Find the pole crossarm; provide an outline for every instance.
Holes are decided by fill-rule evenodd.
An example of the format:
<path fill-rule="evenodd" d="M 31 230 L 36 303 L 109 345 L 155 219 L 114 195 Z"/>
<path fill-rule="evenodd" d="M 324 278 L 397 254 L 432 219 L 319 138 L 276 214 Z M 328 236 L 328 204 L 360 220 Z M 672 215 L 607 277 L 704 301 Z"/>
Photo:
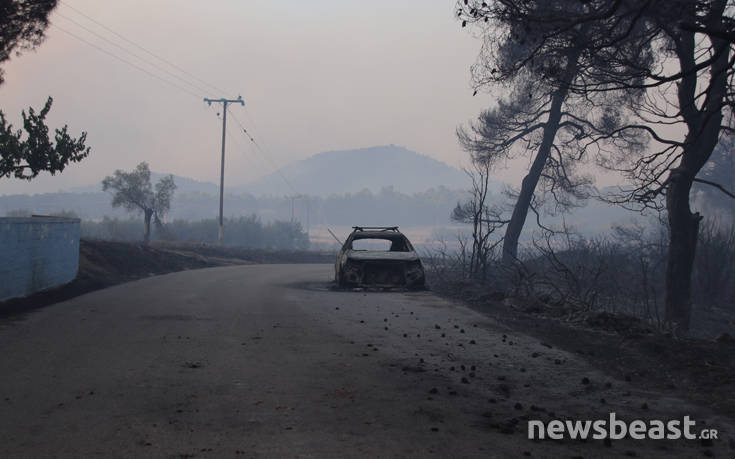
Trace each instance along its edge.
<path fill-rule="evenodd" d="M 204 102 L 206 102 L 210 105 L 213 103 L 222 103 L 226 105 L 228 103 L 238 103 L 242 105 L 244 107 L 245 103 L 241 96 L 237 96 L 239 97 L 236 99 L 230 99 L 222 98 L 218 99 L 204 98 Z"/>

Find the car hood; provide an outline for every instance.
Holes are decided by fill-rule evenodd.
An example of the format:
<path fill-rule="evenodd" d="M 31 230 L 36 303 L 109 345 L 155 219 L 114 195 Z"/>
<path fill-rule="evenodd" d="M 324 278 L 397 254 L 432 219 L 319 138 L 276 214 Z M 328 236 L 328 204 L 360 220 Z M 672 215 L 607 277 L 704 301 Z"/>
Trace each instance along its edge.
<path fill-rule="evenodd" d="M 378 261 L 382 260 L 399 261 L 418 261 L 419 258 L 415 251 L 404 252 L 378 251 L 357 251 L 351 250 L 346 253 L 346 258 L 351 260 L 364 261 Z"/>

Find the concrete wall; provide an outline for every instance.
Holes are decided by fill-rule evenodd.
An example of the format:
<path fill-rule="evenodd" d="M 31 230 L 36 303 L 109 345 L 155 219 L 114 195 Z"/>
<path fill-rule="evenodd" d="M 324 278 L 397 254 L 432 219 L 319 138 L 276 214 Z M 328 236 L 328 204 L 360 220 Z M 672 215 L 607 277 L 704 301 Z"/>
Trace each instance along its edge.
<path fill-rule="evenodd" d="M 0 300 L 27 295 L 48 288 L 64 284 L 73 280 L 77 276 L 79 257 L 80 219 L 35 216 L 34 217 L 0 218 Z"/>

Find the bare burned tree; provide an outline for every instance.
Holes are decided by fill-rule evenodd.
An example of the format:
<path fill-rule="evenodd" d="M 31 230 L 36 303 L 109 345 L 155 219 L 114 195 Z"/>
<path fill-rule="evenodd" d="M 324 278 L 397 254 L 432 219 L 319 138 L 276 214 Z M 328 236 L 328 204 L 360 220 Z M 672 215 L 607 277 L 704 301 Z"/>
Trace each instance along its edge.
<path fill-rule="evenodd" d="M 502 239 L 494 242 L 490 240 L 491 235 L 509 222 L 501 218 L 502 209 L 488 206 L 487 201 L 489 192 L 490 162 L 475 159 L 473 163 L 473 170 L 464 170 L 470 178 L 472 183 L 471 195 L 469 199 L 458 203 L 450 216 L 453 221 L 472 225 L 472 246 L 468 263 L 468 269 L 470 277 L 486 280 L 488 272 L 488 264 L 494 249 L 501 243 Z"/>

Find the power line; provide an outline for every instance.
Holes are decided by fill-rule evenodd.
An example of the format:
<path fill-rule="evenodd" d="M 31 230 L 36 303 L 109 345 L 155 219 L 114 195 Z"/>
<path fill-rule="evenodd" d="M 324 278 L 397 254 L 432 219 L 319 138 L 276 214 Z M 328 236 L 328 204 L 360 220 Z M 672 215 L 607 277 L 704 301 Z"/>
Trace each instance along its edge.
<path fill-rule="evenodd" d="M 193 88 L 198 91 L 207 92 L 206 87 L 211 88 L 222 93 L 228 92 L 200 78 L 168 60 L 160 56 L 141 45 L 131 40 L 97 20 L 65 1 L 59 1 L 69 9 L 129 44 L 137 48 L 170 67 L 200 83 L 205 86 L 198 85 L 172 72 L 101 35 L 66 15 L 57 12 L 58 15 L 86 31 L 147 64 Z M 130 66 L 193 96 L 198 97 L 200 96 L 187 88 L 167 79 L 155 74 L 136 64 L 86 40 L 79 36 L 54 24 L 56 28 L 114 58 Z M 294 194 L 299 194 L 271 157 L 247 130 L 234 113 L 229 112 L 240 126 L 242 132 L 251 142 L 262 157 L 271 164 L 277 174 Z M 246 111 L 249 120 L 255 127 L 255 122 Z"/>
<path fill-rule="evenodd" d="M 295 190 L 286 177 L 281 173 L 281 169 L 271 158 L 273 157 L 272 153 L 270 154 L 264 152 L 260 145 L 254 140 L 250 134 L 245 128 L 241 122 L 235 117 L 237 122 L 239 123 L 245 134 L 252 142 L 256 147 L 260 153 L 268 159 L 270 163 L 274 168 L 276 172 L 284 181 L 295 194 L 302 194 Z M 259 131 L 254 119 L 246 112 L 245 114 L 248 119 L 255 129 Z M 263 142 L 265 149 L 270 153 L 270 148 Z M 260 138 L 262 139 L 262 135 Z"/>
<path fill-rule="evenodd" d="M 270 161 L 275 170 L 275 171 L 291 190 L 294 193 L 289 197 L 291 201 L 291 222 L 294 223 L 294 203 L 296 199 L 306 198 L 306 227 L 307 235 L 309 234 L 310 222 L 310 204 L 307 196 L 296 191 L 288 179 L 283 175 L 278 167 L 271 161 Z M 261 159 L 266 158 L 270 159 L 270 157 L 266 154 L 240 121 L 233 112 L 229 112 L 240 126 L 244 135 L 251 141 L 260 155 Z M 235 136 L 234 140 L 238 146 L 243 146 Z"/>
<path fill-rule="evenodd" d="M 233 112 L 232 115 L 240 126 L 244 135 L 246 135 L 262 156 L 266 157 L 274 167 L 275 171 L 292 191 L 293 195 L 290 196 L 291 204 L 291 223 L 294 223 L 294 203 L 296 199 L 303 198 L 307 198 L 306 202 L 307 208 L 307 216 L 306 229 L 308 235 L 310 224 L 310 204 L 307 196 L 297 191 L 281 171 L 281 169 L 275 165 L 271 155 L 266 154 L 260 146 L 236 116 Z"/>
<path fill-rule="evenodd" d="M 64 1 L 60 1 L 68 8 L 123 40 L 173 68 L 181 72 L 212 89 L 220 93 L 230 93 L 222 89 L 201 79 L 179 66 L 154 53 L 143 46 L 129 39 L 95 19 Z"/>
<path fill-rule="evenodd" d="M 244 157 L 250 159 L 257 158 L 258 164 L 260 165 L 259 170 L 264 173 L 270 173 L 272 170 L 272 166 L 266 162 L 262 155 L 258 151 L 258 155 L 254 152 L 255 148 L 249 144 L 244 142 L 240 140 L 240 137 L 236 136 L 232 137 L 229 137 L 236 145 L 239 149 Z M 219 116 L 219 113 L 216 114 Z"/>
<path fill-rule="evenodd" d="M 242 123 L 232 111 L 230 113 L 236 121 L 242 130 L 242 132 L 252 143 L 256 148 L 259 153 L 270 162 L 274 169 L 276 173 L 286 184 L 291 190 L 295 194 L 299 194 L 289 180 L 285 176 L 281 171 L 279 167 L 276 165 L 271 156 L 266 153 L 250 134 L 247 130 Z"/>
<path fill-rule="evenodd" d="M 230 136 L 227 140 L 231 140 L 236 143 L 236 145 L 244 156 L 250 158 L 257 158 L 262 169 L 265 173 L 269 173 L 271 171 L 272 165 L 267 163 L 264 157 L 258 151 L 258 154 L 253 153 L 249 153 L 251 149 L 254 149 L 254 147 L 249 147 L 247 143 L 243 143 L 243 142 L 239 140 L 240 138 L 236 136 Z M 215 108 L 214 106 L 207 104 L 205 107 L 210 110 L 219 118 L 221 115 Z M 235 117 L 234 113 L 230 111 L 230 114 Z"/>
<path fill-rule="evenodd" d="M 187 93 L 195 98 L 200 99 L 199 95 L 184 87 L 151 72 L 146 69 L 99 46 L 90 42 L 83 38 L 61 27 L 54 23 L 50 23 L 50 25 L 61 31 L 86 44 L 124 63 L 161 81 Z"/>
<path fill-rule="evenodd" d="M 196 90 L 201 92 L 202 94 L 208 92 L 206 88 L 191 82 L 145 58 L 144 58 L 107 38 L 99 34 L 93 30 L 78 22 L 71 18 L 60 13 L 57 13 L 57 15 L 81 28 L 91 34 L 125 52 L 145 63 L 190 86 Z"/>
<path fill-rule="evenodd" d="M 242 129 L 242 133 L 249 139 L 256 148 L 259 153 L 273 166 L 275 171 L 283 180 L 287 185 L 294 193 L 298 194 L 298 193 L 287 178 L 280 172 L 280 168 L 275 162 L 272 158 L 272 155 L 268 155 L 263 149 L 260 145 L 247 130 L 239 119 L 235 114 L 231 112 L 233 117 Z"/>
<path fill-rule="evenodd" d="M 210 88 L 222 93 L 228 92 L 200 78 L 177 65 L 151 51 L 145 47 L 131 40 L 97 20 L 65 1 L 59 1 L 69 9 L 131 45 L 169 66 Z M 121 49 L 137 58 L 194 88 L 201 91 L 202 87 L 194 84 L 141 57 L 129 50 L 96 33 L 65 15 L 57 13 L 61 16 L 105 41 Z M 284 176 L 279 167 L 270 156 L 250 134 L 234 113 L 230 112 L 240 126 L 243 132 L 256 148 L 258 152 L 267 160 L 293 193 L 298 194 L 291 182 Z M 158 79 L 194 95 L 192 92 L 176 84 L 158 76 L 107 51 L 96 46 L 69 32 L 65 32 L 86 43 Z M 258 130 L 255 122 L 247 111 L 246 114 L 253 126 Z M 60 30 L 64 30 L 57 26 Z"/>

